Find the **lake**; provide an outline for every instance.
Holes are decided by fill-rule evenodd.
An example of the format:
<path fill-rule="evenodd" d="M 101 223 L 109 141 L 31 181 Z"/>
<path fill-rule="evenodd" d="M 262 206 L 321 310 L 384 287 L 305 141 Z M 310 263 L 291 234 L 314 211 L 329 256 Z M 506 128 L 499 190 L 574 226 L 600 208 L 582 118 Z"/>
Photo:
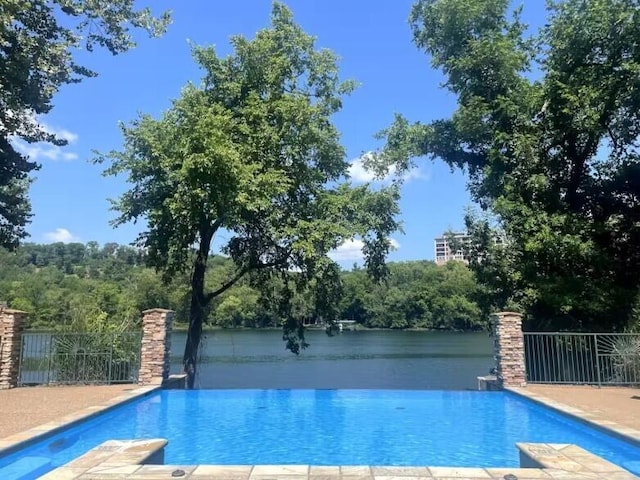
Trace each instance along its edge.
<path fill-rule="evenodd" d="M 203 359 L 199 367 L 197 382 L 199 388 L 236 388 L 355 389 L 419 389 L 460 390 L 477 388 L 477 376 L 486 375 L 493 366 L 492 340 L 486 332 L 474 333 L 407 331 L 345 331 L 332 337 L 320 330 L 306 331 L 307 342 L 311 345 L 297 356 L 287 351 L 279 330 L 216 330 L 206 332 L 201 351 Z M 179 373 L 182 369 L 181 359 L 186 339 L 186 332 L 172 332 L 172 373 Z"/>

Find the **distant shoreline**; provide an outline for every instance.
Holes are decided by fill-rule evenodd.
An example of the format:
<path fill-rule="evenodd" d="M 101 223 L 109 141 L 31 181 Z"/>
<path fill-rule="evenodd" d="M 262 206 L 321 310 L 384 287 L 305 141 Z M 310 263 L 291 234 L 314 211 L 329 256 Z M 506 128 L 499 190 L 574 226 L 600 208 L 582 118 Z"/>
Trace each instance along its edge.
<path fill-rule="evenodd" d="M 463 330 L 449 329 L 439 329 L 415 327 L 407 328 L 401 328 L 367 327 L 359 325 L 354 328 L 345 328 L 342 332 L 365 331 L 402 331 L 409 332 L 413 331 L 418 332 L 436 332 L 459 333 L 465 333 L 486 332 L 486 330 L 480 329 Z M 202 331 L 280 331 L 283 327 L 223 327 L 222 326 L 205 326 Z M 183 323 L 173 324 L 173 331 L 180 332 L 187 332 L 188 328 L 188 324 Z M 312 326 L 305 326 L 306 331 L 324 331 L 326 327 Z"/>

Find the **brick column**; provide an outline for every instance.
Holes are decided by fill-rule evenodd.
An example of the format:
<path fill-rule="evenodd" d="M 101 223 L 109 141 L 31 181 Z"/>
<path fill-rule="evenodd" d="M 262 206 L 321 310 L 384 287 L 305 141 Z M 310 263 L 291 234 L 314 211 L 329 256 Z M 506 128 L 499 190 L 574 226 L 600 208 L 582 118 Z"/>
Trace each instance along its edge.
<path fill-rule="evenodd" d="M 496 374 L 499 388 L 508 387 L 521 387 L 526 386 L 526 379 L 524 345 L 524 339 L 522 331 L 522 318 L 521 314 L 512 312 L 500 312 L 492 315 L 492 323 L 494 339 L 494 356 L 496 363 Z"/>
<path fill-rule="evenodd" d="M 7 389 L 17 387 L 19 378 L 19 365 L 21 349 L 21 340 L 27 316 L 26 312 L 10 309 L 0 308 L 0 389 Z"/>
<path fill-rule="evenodd" d="M 142 324 L 141 359 L 140 369 L 138 383 L 143 384 L 161 384 L 166 381 L 169 375 L 170 365 L 170 341 L 172 321 L 174 312 L 171 310 L 157 308 L 143 311 Z"/>

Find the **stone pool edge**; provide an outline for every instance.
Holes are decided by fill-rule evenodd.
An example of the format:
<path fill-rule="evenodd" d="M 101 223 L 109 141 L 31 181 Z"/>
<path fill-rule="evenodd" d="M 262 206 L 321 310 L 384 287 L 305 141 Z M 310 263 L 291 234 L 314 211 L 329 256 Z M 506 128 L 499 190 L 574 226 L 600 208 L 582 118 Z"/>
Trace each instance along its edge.
<path fill-rule="evenodd" d="M 462 480 L 494 479 L 515 480 L 555 479 L 574 480 L 600 479 L 605 480 L 631 480 L 639 478 L 619 467 L 577 446 L 565 444 L 543 444 L 523 443 L 517 444 L 520 454 L 521 468 L 424 467 L 372 466 L 260 465 L 164 465 L 164 450 L 168 440 L 159 438 L 140 440 L 109 440 L 70 462 L 42 476 L 41 480 L 134 480 L 163 480 L 173 478 L 196 480 Z"/>
<path fill-rule="evenodd" d="M 34 442 L 39 441 L 56 433 L 63 429 L 68 428 L 125 404 L 143 397 L 162 389 L 162 385 L 150 385 L 148 386 L 137 386 L 132 390 L 119 395 L 94 406 L 87 407 L 54 420 L 0 439 L 0 457 L 14 453 L 20 449 L 25 447 Z"/>
<path fill-rule="evenodd" d="M 629 443 L 640 448 L 640 430 L 625 426 L 613 421 L 607 420 L 596 414 L 585 411 L 576 407 L 572 407 L 544 396 L 528 391 L 526 387 L 505 387 L 504 390 L 529 400 L 533 402 L 565 415 L 572 419 Z"/>

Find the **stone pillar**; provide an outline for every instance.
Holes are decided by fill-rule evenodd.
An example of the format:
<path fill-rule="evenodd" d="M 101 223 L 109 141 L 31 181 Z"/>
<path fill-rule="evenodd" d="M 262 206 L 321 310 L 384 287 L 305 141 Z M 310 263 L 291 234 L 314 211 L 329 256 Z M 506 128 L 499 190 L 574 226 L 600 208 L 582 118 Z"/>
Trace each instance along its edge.
<path fill-rule="evenodd" d="M 524 344 L 524 339 L 522 331 L 522 318 L 521 314 L 512 312 L 500 312 L 492 315 L 492 323 L 494 339 L 494 356 L 496 363 L 496 375 L 499 388 L 510 387 L 522 387 L 526 386 L 526 378 Z"/>
<path fill-rule="evenodd" d="M 25 325 L 27 316 L 26 312 L 10 309 L 0 308 L 0 389 L 7 389 L 17 387 L 19 378 L 19 365 L 21 350 L 21 343 L 22 335 Z"/>
<path fill-rule="evenodd" d="M 142 324 L 141 359 L 140 369 L 138 383 L 146 385 L 152 384 L 155 385 L 161 384 L 169 378 L 170 362 L 170 341 L 172 321 L 174 312 L 171 310 L 157 308 L 143 311 Z"/>

